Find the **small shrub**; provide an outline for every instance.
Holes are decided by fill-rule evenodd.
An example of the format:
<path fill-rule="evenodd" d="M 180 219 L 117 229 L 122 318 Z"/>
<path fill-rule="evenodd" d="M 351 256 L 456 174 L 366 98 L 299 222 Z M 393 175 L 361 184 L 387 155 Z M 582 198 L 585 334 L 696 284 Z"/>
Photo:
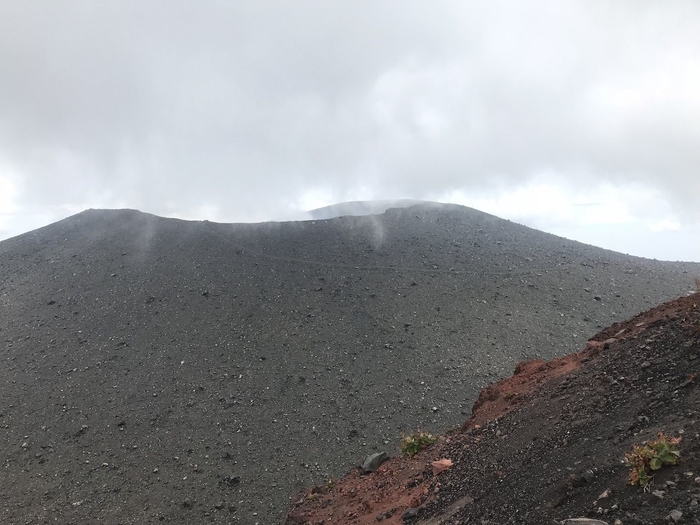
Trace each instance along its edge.
<path fill-rule="evenodd" d="M 516 397 L 517 395 L 517 393 L 512 391 L 507 391 L 509 392 L 505 392 L 503 396 L 506 401 L 510 401 Z"/>
<path fill-rule="evenodd" d="M 332 478 L 328 478 L 327 482 L 323 485 L 319 485 L 312 487 L 308 494 L 306 498 L 313 501 L 318 499 L 322 494 L 327 493 L 331 491 L 335 488 L 336 484 L 336 480 Z"/>
<path fill-rule="evenodd" d="M 660 432 L 657 438 L 646 442 L 642 445 L 634 445 L 632 452 L 625 454 L 625 459 L 631 468 L 629 479 L 631 485 L 639 485 L 646 488 L 652 480 L 654 471 L 658 470 L 665 465 L 676 465 L 680 460 L 680 453 L 676 447 L 682 438 L 670 438 Z"/>
<path fill-rule="evenodd" d="M 419 431 L 414 434 L 403 438 L 401 442 L 400 449 L 404 456 L 412 457 L 423 449 L 437 441 L 438 438 L 426 432 Z"/>

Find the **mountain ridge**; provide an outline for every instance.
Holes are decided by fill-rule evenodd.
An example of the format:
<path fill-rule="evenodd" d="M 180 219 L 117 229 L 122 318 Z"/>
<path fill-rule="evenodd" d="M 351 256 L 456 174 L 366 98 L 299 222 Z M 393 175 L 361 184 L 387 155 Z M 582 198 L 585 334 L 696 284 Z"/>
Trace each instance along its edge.
<path fill-rule="evenodd" d="M 11 523 L 23 516 L 67 522 L 208 521 L 230 523 L 280 522 L 290 496 L 328 476 L 339 476 L 367 452 L 383 447 L 418 427 L 438 433 L 462 422 L 482 387 L 507 374 L 522 360 L 562 356 L 604 327 L 688 290 L 700 264 L 653 261 L 622 255 L 570 241 L 458 206 L 394 208 L 380 215 L 299 222 L 232 225 L 161 218 L 132 210 L 121 212 L 88 211 L 0 243 L 0 334 L 2 342 L 0 444 L 6 452 L 6 476 L 0 483 L 0 497 L 11 504 L 0 508 L 0 521 Z"/>

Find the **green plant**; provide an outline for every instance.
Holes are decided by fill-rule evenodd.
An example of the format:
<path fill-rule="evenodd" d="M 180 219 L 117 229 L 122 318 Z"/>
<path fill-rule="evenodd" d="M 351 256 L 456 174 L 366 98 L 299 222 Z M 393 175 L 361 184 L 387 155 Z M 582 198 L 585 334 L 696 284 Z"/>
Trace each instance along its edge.
<path fill-rule="evenodd" d="M 649 440 L 642 445 L 634 445 L 632 452 L 625 454 L 625 459 L 631 468 L 629 479 L 631 485 L 639 485 L 646 488 L 653 478 L 653 472 L 660 469 L 663 465 L 676 465 L 680 460 L 680 453 L 677 448 L 678 443 L 681 441 L 681 437 L 673 438 L 667 437 L 664 433 L 660 432 L 656 439 Z"/>
<path fill-rule="evenodd" d="M 336 480 L 329 477 L 324 485 L 317 485 L 312 487 L 309 492 L 306 496 L 306 498 L 313 501 L 318 499 L 323 493 L 327 493 L 334 489 L 336 485 Z"/>
<path fill-rule="evenodd" d="M 504 393 L 503 396 L 506 401 L 510 401 L 511 400 L 517 396 L 517 393 L 512 391 L 508 391 Z"/>
<path fill-rule="evenodd" d="M 419 431 L 411 435 L 404 437 L 401 442 L 400 449 L 403 455 L 410 457 L 416 454 L 426 447 L 436 442 L 437 438 L 429 433 L 421 431 Z"/>

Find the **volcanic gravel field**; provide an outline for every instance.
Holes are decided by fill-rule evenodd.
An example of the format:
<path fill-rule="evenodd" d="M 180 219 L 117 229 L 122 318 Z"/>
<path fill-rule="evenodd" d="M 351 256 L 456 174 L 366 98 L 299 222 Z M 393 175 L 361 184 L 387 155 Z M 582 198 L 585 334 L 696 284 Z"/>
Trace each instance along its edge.
<path fill-rule="evenodd" d="M 458 426 L 467 418 L 482 387 L 511 373 L 520 360 L 557 357 L 584 347 L 588 338 L 602 329 L 661 302 L 687 293 L 700 273 L 700 264 L 661 262 L 632 257 L 556 237 L 460 206 L 423 204 L 378 215 L 302 222 L 233 225 L 165 219 L 131 210 L 90 210 L 30 233 L 0 243 L 0 444 L 4 461 L 0 486 L 0 523 L 201 523 L 280 524 L 291 499 L 302 489 L 345 473 L 374 451 L 396 452 L 400 437 L 419 428 L 437 433 Z"/>

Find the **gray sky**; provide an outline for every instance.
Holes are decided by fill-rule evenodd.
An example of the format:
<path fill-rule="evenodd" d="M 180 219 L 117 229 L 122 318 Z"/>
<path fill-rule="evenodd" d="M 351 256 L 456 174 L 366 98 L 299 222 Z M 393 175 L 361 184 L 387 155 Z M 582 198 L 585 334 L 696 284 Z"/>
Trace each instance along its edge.
<path fill-rule="evenodd" d="M 0 0 L 0 238 L 15 235 L 90 207 L 128 207 L 166 216 L 232 222 L 270 220 L 340 201 L 364 199 L 415 198 L 462 203 L 551 232 L 620 251 L 663 259 L 700 259 L 700 2 L 600 1 L 342 1 L 76 1 Z"/>

